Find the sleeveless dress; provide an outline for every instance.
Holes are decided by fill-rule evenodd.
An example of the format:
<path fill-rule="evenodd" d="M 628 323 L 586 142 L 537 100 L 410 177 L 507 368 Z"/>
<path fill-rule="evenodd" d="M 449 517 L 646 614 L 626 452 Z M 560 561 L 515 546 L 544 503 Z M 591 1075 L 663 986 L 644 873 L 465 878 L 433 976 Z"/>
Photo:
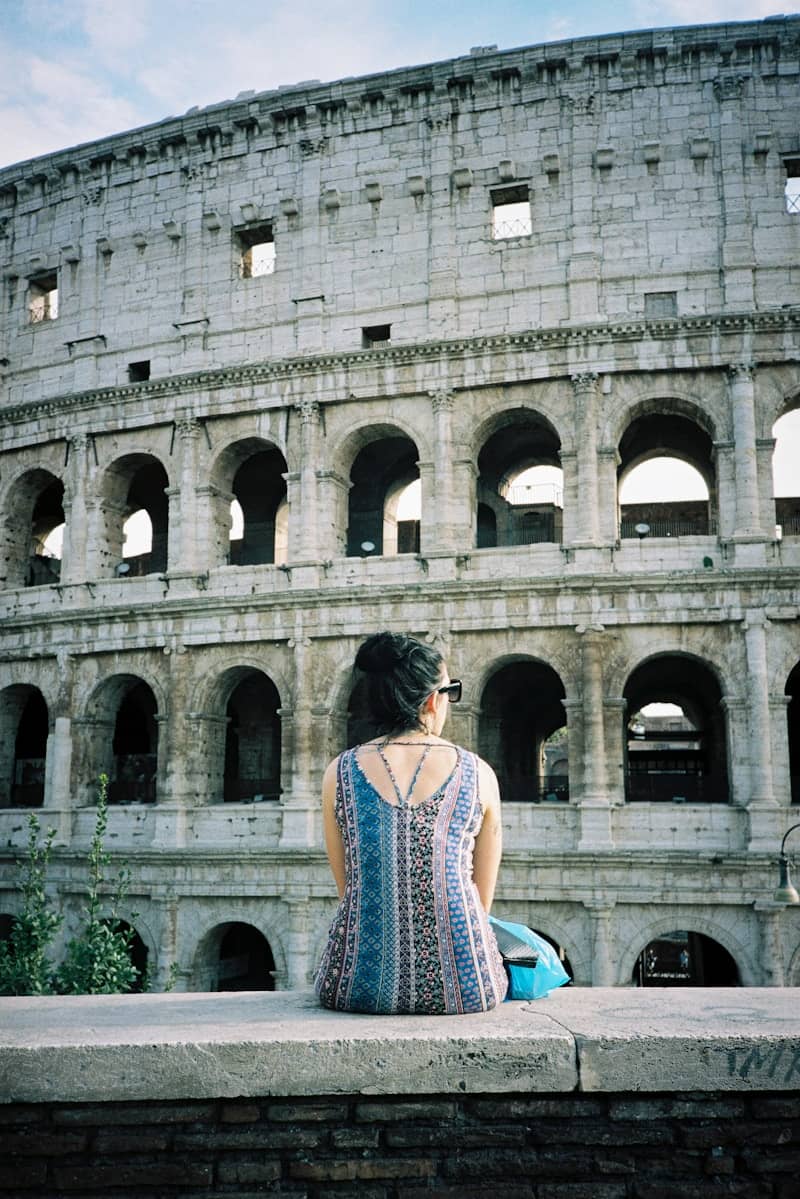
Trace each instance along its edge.
<path fill-rule="evenodd" d="M 345 848 L 346 885 L 314 983 L 322 1005 L 337 1010 L 387 1014 L 454 1014 L 487 1011 L 505 999 L 507 976 L 472 876 L 473 842 L 482 822 L 476 755 L 456 746 L 457 762 L 452 774 L 432 796 L 413 804 L 387 802 L 366 778 L 352 749 L 340 755 L 334 810 Z"/>

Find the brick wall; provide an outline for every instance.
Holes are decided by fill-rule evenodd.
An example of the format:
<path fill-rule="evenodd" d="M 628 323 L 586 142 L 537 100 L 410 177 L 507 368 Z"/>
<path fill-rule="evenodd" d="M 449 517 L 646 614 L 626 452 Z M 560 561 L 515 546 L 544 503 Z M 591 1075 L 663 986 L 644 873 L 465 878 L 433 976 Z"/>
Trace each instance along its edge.
<path fill-rule="evenodd" d="M 157 1199 L 278 1194 L 317 1199 L 340 1195 L 360 1199 L 425 1199 L 432 1195 L 469 1199 L 711 1199 L 797 1199 L 800 1168 L 800 1106 L 796 1094 L 695 1092 L 683 1094 L 525 1095 L 436 1096 L 369 1099 L 363 1097 L 275 1098 L 183 1102 L 13 1105 L 2 1110 L 1 1197 Z"/>

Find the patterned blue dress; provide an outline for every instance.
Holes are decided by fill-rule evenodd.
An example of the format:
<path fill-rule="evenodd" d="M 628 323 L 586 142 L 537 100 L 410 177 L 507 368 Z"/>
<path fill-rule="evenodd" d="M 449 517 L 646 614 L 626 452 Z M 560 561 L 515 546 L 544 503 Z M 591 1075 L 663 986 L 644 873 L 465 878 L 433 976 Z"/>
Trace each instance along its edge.
<path fill-rule="evenodd" d="M 392 804 L 382 797 L 362 772 L 354 750 L 344 752 L 339 759 L 335 812 L 345 847 L 346 887 L 330 930 L 328 944 L 314 983 L 321 1003 L 331 1009 L 384 1014 L 451 1014 L 487 1011 L 504 1000 L 508 979 L 472 876 L 474 840 L 482 821 L 476 755 L 457 747 L 457 764 L 448 779 L 432 796 L 413 804 Z"/>

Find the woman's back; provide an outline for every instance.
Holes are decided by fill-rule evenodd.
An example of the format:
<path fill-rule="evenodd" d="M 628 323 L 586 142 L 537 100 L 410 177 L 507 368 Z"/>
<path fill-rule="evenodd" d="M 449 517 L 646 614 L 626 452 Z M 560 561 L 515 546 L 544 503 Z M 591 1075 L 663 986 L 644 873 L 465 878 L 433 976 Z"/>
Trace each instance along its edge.
<path fill-rule="evenodd" d="M 341 754 L 337 764 L 335 816 L 344 847 L 345 886 L 315 985 L 322 1003 L 336 1009 L 382 1013 L 452 1013 L 484 1011 L 503 1000 L 508 982 L 473 879 L 472 860 L 474 841 L 483 821 L 476 756 L 434 736 L 420 740 L 412 736 L 387 742 L 372 742 Z"/>

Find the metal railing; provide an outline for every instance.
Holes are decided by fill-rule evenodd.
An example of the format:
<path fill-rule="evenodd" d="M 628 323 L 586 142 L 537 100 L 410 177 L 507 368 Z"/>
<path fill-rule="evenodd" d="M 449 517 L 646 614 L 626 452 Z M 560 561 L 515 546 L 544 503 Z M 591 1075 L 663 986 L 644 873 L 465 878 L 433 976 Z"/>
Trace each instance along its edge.
<path fill-rule="evenodd" d="M 729 796 L 726 788 L 721 787 L 718 781 L 707 775 L 672 772 L 649 773 L 628 773 L 626 781 L 626 800 L 632 802 L 725 803 L 729 802 Z"/>
<path fill-rule="evenodd" d="M 667 538 L 671 537 L 716 535 L 716 519 L 703 516 L 693 518 L 660 518 L 644 519 L 640 517 L 632 518 L 624 517 L 621 522 L 620 535 L 622 539 L 631 538 L 656 537 Z M 644 535 L 637 531 L 637 526 L 648 525 L 648 532 Z"/>
<path fill-rule="evenodd" d="M 279 800 L 281 791 L 279 779 L 274 778 L 260 779 L 225 779 L 223 786 L 223 800 L 227 803 L 252 803 Z"/>
<path fill-rule="evenodd" d="M 788 536 L 800 536 L 800 516 L 791 516 L 782 520 L 776 525 L 776 531 L 780 529 L 780 536 L 784 538 Z"/>
<path fill-rule="evenodd" d="M 126 781 L 113 780 L 109 782 L 107 797 L 109 804 L 122 805 L 137 803 L 156 803 L 156 781 L 154 777 L 146 780 Z"/>
<path fill-rule="evenodd" d="M 504 802 L 537 803 L 564 803 L 569 801 L 569 781 L 568 776 L 557 775 L 543 781 L 530 779 L 526 780 L 501 781 L 501 795 Z"/>

